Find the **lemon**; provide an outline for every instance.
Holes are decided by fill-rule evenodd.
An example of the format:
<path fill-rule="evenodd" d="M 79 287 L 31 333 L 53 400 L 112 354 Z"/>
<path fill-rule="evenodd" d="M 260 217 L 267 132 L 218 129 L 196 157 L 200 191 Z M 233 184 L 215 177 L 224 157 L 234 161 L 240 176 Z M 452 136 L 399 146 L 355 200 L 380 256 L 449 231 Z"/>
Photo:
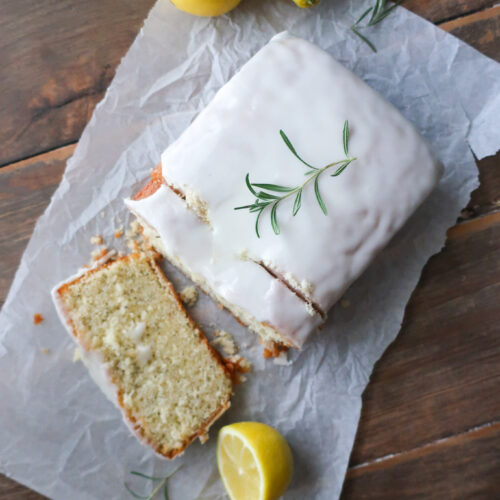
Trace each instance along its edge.
<path fill-rule="evenodd" d="M 319 3 L 320 0 L 292 0 L 301 8 L 308 8 L 313 6 Z"/>
<path fill-rule="evenodd" d="M 225 488 L 231 500 L 276 500 L 283 494 L 291 481 L 293 470 L 293 461 L 291 451 L 286 441 L 278 431 L 267 425 L 256 422 L 241 422 L 223 427 L 219 433 L 217 445 L 217 463 Z"/>
<path fill-rule="evenodd" d="M 209 17 L 222 15 L 228 12 L 237 6 L 241 0 L 171 0 L 174 5 L 181 10 L 190 14 Z"/>

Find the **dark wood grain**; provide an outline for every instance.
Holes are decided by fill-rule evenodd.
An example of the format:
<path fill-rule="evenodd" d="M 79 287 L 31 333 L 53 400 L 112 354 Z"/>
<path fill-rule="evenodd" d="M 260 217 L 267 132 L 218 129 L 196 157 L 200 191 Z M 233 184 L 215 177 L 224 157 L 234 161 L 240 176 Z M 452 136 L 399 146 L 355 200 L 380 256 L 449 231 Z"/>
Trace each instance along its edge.
<path fill-rule="evenodd" d="M 0 8 L 0 166 L 5 164 L 76 141 L 90 117 L 95 105 L 102 97 L 114 74 L 115 68 L 135 37 L 154 0 L 88 0 L 77 2 L 73 0 L 1 0 Z"/>
<path fill-rule="evenodd" d="M 476 13 L 469 16 L 463 17 L 441 24 L 440 27 L 468 43 L 486 55 L 497 61 L 500 61 L 500 5 L 490 9 Z"/>
<path fill-rule="evenodd" d="M 474 12 L 482 10 L 495 5 L 495 0 L 410 0 L 406 0 L 403 5 L 413 12 L 421 16 L 434 23 L 439 23 L 445 21 Z"/>
<path fill-rule="evenodd" d="M 28 241 L 36 221 L 43 212 L 59 182 L 65 167 L 67 158 L 72 154 L 75 146 L 71 145 L 0 169 L 0 254 L 1 258 L 0 273 L 0 308 L 3 303 L 24 249 Z"/>
<path fill-rule="evenodd" d="M 405 499 L 446 500 L 450 499 L 477 500 L 493 500 L 499 498 L 500 432 L 500 422 L 495 424 L 431 444 L 404 454 L 388 457 L 377 462 L 368 464 L 349 471 L 343 489 L 342 500 L 352 500 L 368 499 L 372 500 Z"/>
<path fill-rule="evenodd" d="M 432 257 L 424 269 L 420 282 L 407 306 L 405 317 L 400 334 L 377 364 L 363 398 L 363 409 L 357 438 L 351 459 L 352 466 L 386 455 L 412 449 L 445 437 L 463 432 L 475 426 L 500 419 L 500 371 L 498 367 L 500 358 L 500 309 L 497 304 L 500 293 L 500 211 L 462 224 L 451 229 L 444 250 Z"/>
<path fill-rule="evenodd" d="M 0 4 L 0 79 L 2 91 L 0 104 L 0 166 L 76 141 L 112 78 L 117 65 L 134 38 L 154 0 L 89 0 L 83 3 L 70 0 L 44 0 L 36 3 L 31 0 L 3 0 Z M 476 0 L 409 0 L 406 4 L 408 8 L 434 22 L 438 22 L 492 5 L 494 1 Z M 498 58 L 498 36 L 492 43 L 489 38 L 483 39 L 482 29 L 497 21 L 477 21 L 471 26 L 457 26 L 457 34 L 488 54 Z"/>

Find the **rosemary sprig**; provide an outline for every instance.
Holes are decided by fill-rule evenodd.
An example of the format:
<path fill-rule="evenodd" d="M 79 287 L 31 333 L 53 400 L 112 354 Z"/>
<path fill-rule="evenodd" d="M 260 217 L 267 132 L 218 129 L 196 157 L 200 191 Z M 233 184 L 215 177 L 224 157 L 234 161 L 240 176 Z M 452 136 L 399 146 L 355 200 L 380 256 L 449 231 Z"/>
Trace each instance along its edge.
<path fill-rule="evenodd" d="M 152 500 L 159 491 L 163 488 L 164 500 L 169 500 L 168 491 L 168 479 L 178 471 L 182 466 L 181 466 L 175 470 L 175 471 L 164 477 L 156 477 L 147 475 L 140 472 L 134 471 L 130 471 L 130 474 L 155 482 L 156 481 L 161 481 L 153 490 L 150 495 L 140 495 L 133 491 L 127 483 L 123 483 L 126 489 L 134 498 L 142 500 Z"/>
<path fill-rule="evenodd" d="M 398 5 L 402 4 L 404 0 L 398 0 L 390 6 L 387 6 L 387 0 L 376 0 L 374 6 L 369 8 L 364 11 L 355 23 L 351 26 L 351 30 L 373 50 L 371 51 L 377 52 L 375 45 L 365 36 L 359 31 L 361 28 L 365 28 L 373 26 L 379 23 L 385 19 Z M 371 15 L 365 26 L 361 26 L 361 23 L 370 13 Z"/>
<path fill-rule="evenodd" d="M 293 217 L 297 214 L 301 207 L 302 193 L 303 189 L 312 181 L 314 182 L 314 191 L 319 206 L 324 214 L 327 215 L 327 209 L 319 190 L 319 178 L 323 172 L 335 166 L 337 167 L 335 171 L 331 176 L 335 177 L 341 174 L 356 158 L 350 157 L 348 153 L 349 139 L 349 127 L 347 119 L 344 124 L 342 136 L 343 138 L 343 148 L 346 158 L 335 162 L 330 163 L 321 168 L 316 167 L 308 163 L 299 155 L 291 142 L 283 130 L 280 130 L 280 136 L 288 148 L 295 157 L 309 169 L 304 173 L 307 177 L 304 183 L 296 187 L 291 187 L 273 184 L 263 183 L 251 183 L 248 172 L 245 178 L 247 188 L 256 199 L 254 203 L 234 208 L 238 210 L 248 209 L 250 213 L 257 213 L 255 228 L 256 234 L 260 239 L 259 226 L 260 217 L 266 208 L 270 207 L 270 220 L 273 231 L 276 235 L 280 235 L 280 228 L 277 217 L 277 210 L 280 203 L 291 196 L 295 196 L 292 212 Z M 273 193 L 286 193 L 281 196 Z"/>

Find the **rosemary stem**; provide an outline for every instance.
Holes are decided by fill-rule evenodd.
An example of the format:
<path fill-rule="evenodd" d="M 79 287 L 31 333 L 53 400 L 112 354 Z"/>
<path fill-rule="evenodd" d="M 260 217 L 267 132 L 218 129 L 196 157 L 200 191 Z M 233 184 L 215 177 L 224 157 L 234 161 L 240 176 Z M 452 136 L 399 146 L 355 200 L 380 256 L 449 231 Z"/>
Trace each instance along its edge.
<path fill-rule="evenodd" d="M 282 196 L 279 201 L 282 201 L 287 198 L 295 194 L 300 190 L 304 188 L 310 181 L 314 179 L 328 169 L 334 166 L 345 163 L 350 163 L 358 158 L 353 157 L 349 157 L 342 160 L 331 163 L 327 165 L 320 169 L 317 169 L 317 172 L 309 176 L 304 183 L 288 193 Z"/>

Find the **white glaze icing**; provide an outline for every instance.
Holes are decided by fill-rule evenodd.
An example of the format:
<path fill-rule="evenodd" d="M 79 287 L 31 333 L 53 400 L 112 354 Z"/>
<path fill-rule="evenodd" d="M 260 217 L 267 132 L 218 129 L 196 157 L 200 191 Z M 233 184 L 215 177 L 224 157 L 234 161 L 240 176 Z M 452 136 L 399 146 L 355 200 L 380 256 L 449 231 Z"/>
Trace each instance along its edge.
<path fill-rule="evenodd" d="M 140 201 L 126 200 L 127 206 L 158 231 L 169 254 L 186 263 L 193 273 L 202 276 L 213 289 L 226 300 L 246 310 L 259 322 L 266 322 L 281 332 L 285 332 L 295 345 L 301 346 L 311 330 L 320 324 L 321 319 L 317 314 L 312 316 L 308 313 L 306 304 L 280 282 L 274 278 L 260 266 L 250 261 L 241 259 L 233 254 L 230 247 L 226 249 L 224 242 L 214 237 L 213 231 L 195 213 L 188 209 L 182 199 L 165 186 L 161 186 L 154 194 Z"/>
<path fill-rule="evenodd" d="M 128 206 L 157 230 L 166 244 L 187 266 L 203 276 L 214 289 L 247 310 L 261 321 L 266 321 L 300 346 L 317 321 L 289 290 L 251 261 L 263 262 L 275 271 L 297 283 L 307 283 L 311 299 L 326 313 L 435 186 L 441 174 L 441 168 L 416 130 L 396 109 L 328 54 L 309 42 L 284 33 L 275 37 L 246 64 L 217 94 L 177 141 L 162 153 L 162 173 L 167 182 L 186 193 L 195 193 L 206 207 L 210 225 L 205 224 L 187 209 L 183 201 L 164 187 L 148 198 L 138 201 L 127 201 Z M 319 167 L 343 158 L 342 129 L 347 118 L 350 129 L 349 153 L 357 158 L 340 176 L 333 178 L 324 173 L 319 184 L 329 215 L 322 215 L 311 184 L 303 191 L 301 211 L 292 218 L 293 199 L 282 203 L 277 211 L 282 233 L 277 237 L 271 230 L 268 211 L 261 218 L 261 239 L 254 232 L 255 215 L 233 208 L 254 201 L 243 180 L 248 172 L 252 181 L 295 186 L 303 182 L 306 168 L 294 157 L 279 136 L 279 129 L 284 130 L 300 154 L 310 163 Z"/>

